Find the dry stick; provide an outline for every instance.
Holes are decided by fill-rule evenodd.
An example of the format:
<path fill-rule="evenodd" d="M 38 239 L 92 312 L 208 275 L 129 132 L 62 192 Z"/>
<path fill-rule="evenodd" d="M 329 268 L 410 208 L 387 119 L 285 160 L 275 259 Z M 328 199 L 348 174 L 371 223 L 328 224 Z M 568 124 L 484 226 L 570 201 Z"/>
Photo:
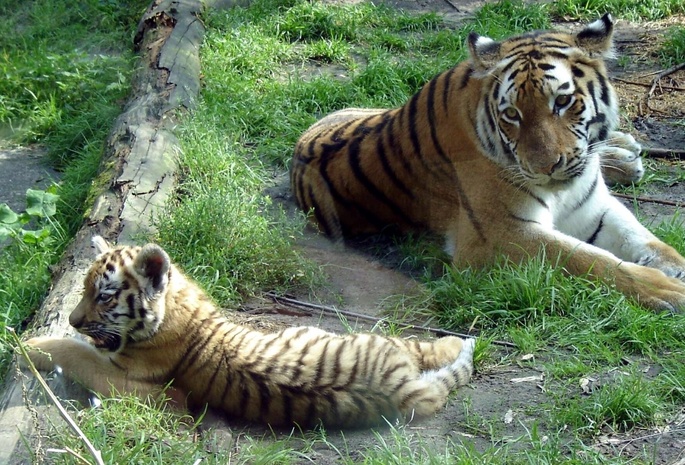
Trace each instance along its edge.
<path fill-rule="evenodd" d="M 335 308 L 302 301 L 286 297 L 280 296 L 272 292 L 267 292 L 264 294 L 275 302 L 283 304 L 288 304 L 300 307 L 318 310 L 334 315 L 342 315 L 348 317 L 362 319 L 378 323 L 383 319 L 350 311 L 340 310 Z M 427 331 L 435 334 L 439 336 L 455 336 L 463 338 L 470 338 L 474 336 L 442 329 L 410 324 L 402 324 L 410 329 Z M 515 348 L 517 346 L 511 342 L 493 340 L 492 343 L 498 345 Z"/>
<path fill-rule="evenodd" d="M 671 464 L 672 465 L 685 465 L 685 457 L 684 457 Z"/>
<path fill-rule="evenodd" d="M 645 154 L 651 157 L 660 158 L 681 158 L 685 153 L 685 149 L 671 149 L 667 148 L 647 147 L 642 147 Z"/>
<path fill-rule="evenodd" d="M 666 200 L 651 198 L 647 197 L 635 196 L 627 194 L 616 193 L 612 193 L 613 196 L 627 199 L 634 200 L 640 202 L 661 204 L 669 206 L 680 208 L 685 207 L 685 203 Z"/>
<path fill-rule="evenodd" d="M 57 408 L 62 417 L 76 434 L 83 442 L 98 465 L 104 465 L 100 451 L 96 449 L 68 413 L 44 379 L 40 374 L 31 360 L 24 346 L 13 328 L 7 327 L 7 331 L 11 334 L 18 347 L 21 354 L 27 362 L 28 367 L 43 389 L 48 396 L 50 400 Z"/>
<path fill-rule="evenodd" d="M 644 98 L 645 104 L 648 110 L 655 111 L 659 111 L 650 107 L 650 100 L 653 95 L 656 88 L 660 83 L 661 79 L 685 68 L 685 62 L 660 72 L 652 81 L 649 89 Z M 642 99 L 637 106 L 641 115 L 642 113 Z"/>
<path fill-rule="evenodd" d="M 459 7 L 451 0 L 445 0 L 446 2 L 456 10 L 459 11 Z"/>
<path fill-rule="evenodd" d="M 612 80 L 626 84 L 648 88 L 651 88 L 652 83 L 645 83 L 619 78 L 612 78 Z M 666 90 L 681 91 L 685 91 L 685 87 L 664 86 L 660 86 L 660 88 Z"/>
<path fill-rule="evenodd" d="M 661 72 L 652 80 L 652 84 L 648 93 L 648 98 L 652 96 L 655 89 L 660 80 L 663 78 L 681 70 L 685 69 L 685 61 Z"/>

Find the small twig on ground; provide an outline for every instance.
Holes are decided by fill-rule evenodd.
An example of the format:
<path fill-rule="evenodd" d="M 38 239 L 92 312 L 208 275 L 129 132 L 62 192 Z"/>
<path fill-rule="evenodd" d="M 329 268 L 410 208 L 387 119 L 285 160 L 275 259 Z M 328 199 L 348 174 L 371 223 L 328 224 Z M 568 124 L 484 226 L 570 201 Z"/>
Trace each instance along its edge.
<path fill-rule="evenodd" d="M 62 417 L 85 445 L 95 461 L 99 465 L 104 465 L 100 451 L 96 449 L 87 437 L 72 418 L 60 402 L 45 380 L 40 374 L 31 360 L 24 346 L 13 328 L 7 328 L 7 330 L 12 336 L 18 348 L 21 355 L 25 358 L 28 367 L 31 372 L 38 381 L 44 391 L 58 410 Z"/>
<path fill-rule="evenodd" d="M 647 147 L 643 147 L 643 152 L 647 155 L 651 157 L 660 158 L 680 158 L 685 155 L 685 149 L 679 149 L 659 148 L 653 147 L 651 148 Z"/>
<path fill-rule="evenodd" d="M 671 464 L 669 465 L 685 465 L 685 457 L 684 457 Z"/>
<path fill-rule="evenodd" d="M 655 89 L 661 79 L 677 72 L 681 70 L 685 69 L 685 62 L 679 64 L 665 70 L 661 72 L 654 78 L 653 77 L 652 83 L 650 89 L 648 93 L 648 99 L 652 96 Z"/>
<path fill-rule="evenodd" d="M 299 307 L 317 310 L 334 315 L 342 315 L 347 317 L 361 319 L 378 323 L 384 319 L 354 312 L 337 309 L 336 308 L 302 301 L 278 295 L 273 292 L 267 292 L 264 294 L 275 302 L 282 304 L 287 304 Z M 438 336 L 455 336 L 463 338 L 471 338 L 473 335 L 455 332 L 447 330 L 419 325 L 408 324 L 402 323 L 402 325 L 414 330 L 428 331 Z M 492 344 L 515 348 L 515 344 L 505 341 L 501 341 L 493 340 Z"/>
<path fill-rule="evenodd" d="M 659 111 L 650 107 L 650 101 L 658 85 L 661 89 L 665 89 L 665 86 L 661 86 L 660 83 L 661 79 L 677 72 L 681 70 L 685 69 L 685 62 L 679 64 L 667 69 L 660 72 L 652 79 L 650 87 L 643 100 L 640 101 L 638 105 L 638 109 L 640 114 L 644 114 L 642 108 L 643 101 L 647 109 L 651 111 Z"/>
<path fill-rule="evenodd" d="M 635 442 L 642 441 L 654 438 L 662 438 L 667 435 L 671 434 L 675 434 L 683 431 L 683 428 L 676 428 L 674 429 L 667 430 L 636 437 L 628 438 L 620 440 L 611 440 L 613 445 L 623 444 L 623 447 L 620 448 L 621 453 L 629 446 Z M 685 465 L 685 456 L 675 462 L 670 463 L 670 465 Z"/>
<path fill-rule="evenodd" d="M 620 82 L 625 84 L 643 87 L 647 88 L 651 88 L 652 84 L 650 83 L 644 83 L 625 79 L 619 78 L 613 78 L 614 81 Z M 685 88 L 681 87 L 667 86 L 659 86 L 663 89 L 666 90 L 681 91 L 685 91 Z"/>
<path fill-rule="evenodd" d="M 612 193 L 613 196 L 647 203 L 654 203 L 659 204 L 681 208 L 685 207 L 685 203 L 647 197 L 638 196 L 634 196 L 629 194 L 616 193 Z"/>
<path fill-rule="evenodd" d="M 459 11 L 459 8 L 457 4 L 456 4 L 451 0 L 445 0 L 446 2 L 456 10 Z"/>

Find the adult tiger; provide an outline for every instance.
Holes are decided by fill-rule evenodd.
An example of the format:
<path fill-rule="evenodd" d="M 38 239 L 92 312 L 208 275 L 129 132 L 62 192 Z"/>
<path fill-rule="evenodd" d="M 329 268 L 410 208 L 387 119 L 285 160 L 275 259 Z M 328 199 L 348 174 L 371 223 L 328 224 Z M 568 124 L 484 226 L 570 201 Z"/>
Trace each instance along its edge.
<path fill-rule="evenodd" d="M 139 247 L 111 247 L 98 235 L 93 241 L 99 254 L 87 273 L 83 298 L 70 315 L 69 321 L 89 342 L 71 338 L 37 337 L 28 340 L 31 359 L 39 369 L 48 370 L 60 366 L 64 374 L 105 395 L 113 389 L 120 393 L 136 394 L 142 397 L 159 395 L 167 384 L 172 399 L 188 403 L 193 410 L 209 406 L 226 413 L 230 418 L 279 425 L 314 426 L 320 422 L 329 427 L 358 428 L 433 415 L 446 404 L 451 390 L 468 382 L 472 372 L 474 340 L 448 336 L 431 342 L 362 334 L 335 335 L 315 327 L 294 327 L 269 335 L 227 321 L 198 286 L 173 265 L 165 251 L 154 243 Z"/>
<path fill-rule="evenodd" d="M 675 310 L 685 307 L 685 259 L 649 232 L 608 190 L 604 182 L 638 181 L 643 173 L 638 144 L 629 134 L 616 131 L 619 118 L 617 98 L 609 81 L 604 60 L 612 51 L 613 21 L 608 14 L 574 34 L 550 31 L 533 32 L 498 42 L 471 32 L 467 41 L 471 59 L 434 77 L 400 109 L 351 109 L 335 112 L 311 126 L 297 142 L 291 167 L 291 187 L 299 206 L 311 215 L 322 231 L 335 238 L 396 228 L 401 231 L 430 230 L 443 235 L 457 265 L 485 266 L 501 253 L 518 262 L 537 253 L 544 246 L 547 257 L 561 261 L 571 274 L 586 274 L 613 281 L 618 289 L 651 308 Z"/>

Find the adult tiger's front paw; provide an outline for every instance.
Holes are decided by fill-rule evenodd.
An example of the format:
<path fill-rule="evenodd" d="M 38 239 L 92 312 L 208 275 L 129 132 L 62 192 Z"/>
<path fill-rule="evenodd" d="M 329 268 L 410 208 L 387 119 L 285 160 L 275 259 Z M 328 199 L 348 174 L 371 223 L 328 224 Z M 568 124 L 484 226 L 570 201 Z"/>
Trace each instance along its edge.
<path fill-rule="evenodd" d="M 640 144 L 636 141 L 632 135 L 618 131 L 611 131 L 608 137 L 597 150 L 600 156 L 602 171 L 606 183 L 610 185 L 620 184 L 625 185 L 636 183 L 641 180 L 645 172 L 640 154 L 642 150 Z"/>
<path fill-rule="evenodd" d="M 668 276 L 659 270 L 647 267 L 636 265 L 638 269 L 634 276 L 633 288 L 627 293 L 633 296 L 641 305 L 657 311 L 667 311 L 678 313 L 685 311 L 685 282 L 675 278 Z"/>

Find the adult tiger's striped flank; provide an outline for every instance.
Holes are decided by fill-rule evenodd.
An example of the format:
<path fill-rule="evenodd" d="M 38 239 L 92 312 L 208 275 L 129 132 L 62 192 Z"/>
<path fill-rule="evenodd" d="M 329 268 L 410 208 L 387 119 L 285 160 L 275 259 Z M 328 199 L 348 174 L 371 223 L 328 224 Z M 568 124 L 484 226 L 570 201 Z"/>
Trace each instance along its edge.
<path fill-rule="evenodd" d="M 167 395 L 177 402 L 187 402 L 192 411 L 201 411 L 206 406 L 222 411 L 231 419 L 239 419 L 279 426 L 313 426 L 321 423 L 329 427 L 359 428 L 433 415 L 445 405 L 452 390 L 468 382 L 472 372 L 474 340 L 446 337 L 430 342 L 392 338 L 371 334 L 352 334 L 341 336 L 313 327 L 294 327 L 269 335 L 227 321 L 198 286 L 171 263 L 165 251 L 154 243 L 141 247 L 110 247 L 100 236 L 92 241 L 100 253 L 86 275 L 84 296 L 69 317 L 70 324 L 88 338 L 90 342 L 69 338 L 39 337 L 29 339 L 30 357 L 38 369 L 47 370 L 60 366 L 64 374 L 81 382 L 88 388 L 106 395 L 112 391 L 157 397 L 168 384 Z"/>
<path fill-rule="evenodd" d="M 393 109 L 348 109 L 335 112 L 312 125 L 296 144 L 290 172 L 292 191 L 299 207 L 310 214 L 319 229 L 334 239 L 395 229 L 401 231 L 432 231 L 443 236 L 457 266 L 487 266 L 502 253 L 517 262 L 536 255 L 543 247 L 551 260 L 563 262 L 568 272 L 610 280 L 621 291 L 653 309 L 679 310 L 685 308 L 685 258 L 642 226 L 631 212 L 612 196 L 605 184 L 638 182 L 644 173 L 638 144 L 632 136 L 617 130 L 619 120 L 618 101 L 603 60 L 612 54 L 613 21 L 609 14 L 575 32 L 537 31 L 498 41 L 471 32 L 467 41 L 469 59 L 433 78 L 402 107 Z"/>

